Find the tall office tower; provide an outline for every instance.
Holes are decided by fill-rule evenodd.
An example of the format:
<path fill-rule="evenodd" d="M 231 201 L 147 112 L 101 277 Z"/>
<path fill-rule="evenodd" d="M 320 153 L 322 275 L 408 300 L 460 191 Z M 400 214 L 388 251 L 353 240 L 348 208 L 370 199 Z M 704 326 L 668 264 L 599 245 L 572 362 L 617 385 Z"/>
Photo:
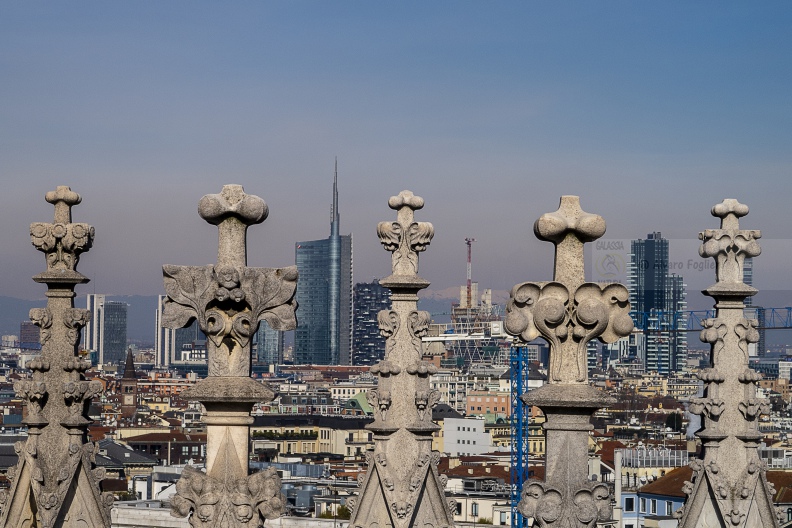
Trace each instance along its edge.
<path fill-rule="evenodd" d="M 685 366 L 687 350 L 687 332 L 674 330 L 686 328 L 686 294 L 683 277 L 669 273 L 669 247 L 668 240 L 663 238 L 659 232 L 648 234 L 646 240 L 634 240 L 631 244 L 631 259 L 629 267 L 630 298 L 631 308 L 634 312 L 646 314 L 647 322 L 644 332 L 645 344 L 644 368 L 648 371 L 655 371 L 665 375 L 679 370 Z"/>
<path fill-rule="evenodd" d="M 195 348 L 203 348 L 205 340 L 205 335 L 200 329 L 197 321 L 193 321 L 188 327 L 175 329 L 173 336 L 171 362 L 179 362 L 184 361 L 184 353 Z"/>
<path fill-rule="evenodd" d="M 753 287 L 753 257 L 747 257 L 744 259 L 743 276 L 743 282 L 747 285 Z M 744 301 L 745 306 L 749 307 L 753 305 L 752 297 L 747 297 Z"/>
<path fill-rule="evenodd" d="M 380 285 L 378 280 L 367 283 L 359 283 L 354 285 L 353 332 L 353 365 L 372 365 L 383 359 L 385 351 L 385 339 L 380 335 L 378 321 L 378 314 L 380 310 L 389 310 L 391 305 L 391 290 Z"/>
<path fill-rule="evenodd" d="M 755 319 L 758 321 L 759 341 L 748 345 L 749 349 L 749 356 L 755 356 L 764 357 L 767 351 L 765 338 L 766 316 L 764 307 L 753 304 L 753 297 L 747 297 L 744 301 L 746 308 L 746 317 L 750 319 Z M 743 272 L 743 282 L 747 285 L 753 287 L 753 257 L 746 257 L 744 261 Z"/>
<path fill-rule="evenodd" d="M 99 362 L 103 364 L 112 363 L 119 365 L 123 363 L 126 357 L 127 337 L 127 311 L 128 305 L 122 302 L 106 301 L 104 304 L 102 333 L 99 351 Z"/>
<path fill-rule="evenodd" d="M 175 329 L 165 328 L 161 325 L 165 299 L 167 299 L 167 295 L 159 295 L 157 307 L 155 315 L 155 366 L 165 368 L 169 367 L 173 357 L 173 347 L 175 339 Z"/>
<path fill-rule="evenodd" d="M 20 323 L 19 347 L 23 349 L 41 349 L 40 338 L 40 328 L 30 321 Z"/>
<path fill-rule="evenodd" d="M 298 327 L 295 331 L 294 361 L 298 364 L 320 364 L 324 365 L 351 364 L 352 306 L 352 235 L 340 235 L 340 218 L 338 202 L 337 163 L 333 186 L 330 237 L 326 239 L 295 243 L 296 264 L 299 274 L 296 291 Z"/>
<path fill-rule="evenodd" d="M 259 326 L 256 338 L 256 360 L 259 365 L 269 365 L 273 366 L 283 363 L 284 340 L 284 331 L 273 330 L 267 323 L 262 322 Z"/>
<path fill-rule="evenodd" d="M 102 331 L 104 323 L 104 315 L 105 295 L 97 294 L 87 294 L 86 307 L 90 314 L 90 319 L 86 325 L 82 334 L 83 350 L 92 351 L 98 353 L 101 347 L 102 337 Z"/>

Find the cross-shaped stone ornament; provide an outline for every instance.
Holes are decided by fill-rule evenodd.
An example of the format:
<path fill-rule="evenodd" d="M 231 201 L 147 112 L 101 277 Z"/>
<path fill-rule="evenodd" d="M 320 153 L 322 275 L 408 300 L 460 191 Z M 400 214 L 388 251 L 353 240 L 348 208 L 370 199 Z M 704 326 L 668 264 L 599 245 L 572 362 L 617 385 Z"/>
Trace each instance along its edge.
<path fill-rule="evenodd" d="M 289 330 L 296 327 L 294 295 L 297 277 L 296 267 L 276 268 L 248 268 L 246 254 L 246 231 L 249 226 L 263 222 L 269 213 L 265 201 L 257 196 L 246 194 L 241 185 L 225 185 L 220 193 L 207 195 L 199 201 L 198 214 L 209 223 L 218 226 L 218 256 L 216 265 L 199 267 L 165 265 L 163 269 L 168 296 L 163 315 L 163 325 L 172 328 L 185 327 L 195 316 L 211 344 L 208 351 L 210 376 L 239 376 L 246 377 L 250 375 L 250 339 L 263 319 L 275 330 Z"/>
<path fill-rule="evenodd" d="M 605 232 L 606 228 L 604 219 L 599 215 L 587 213 L 581 209 L 579 197 L 566 195 L 561 197 L 560 205 L 557 211 L 543 215 L 534 223 L 534 231 L 537 237 L 541 240 L 552 242 L 555 246 L 554 280 L 563 284 L 572 292 L 579 286 L 585 282 L 584 263 L 584 243 L 593 241 L 601 237 Z"/>
<path fill-rule="evenodd" d="M 57 186 L 55 191 L 46 192 L 45 199 L 48 203 L 53 204 L 55 209 L 54 216 L 54 223 L 60 223 L 67 224 L 71 222 L 71 207 L 82 202 L 79 194 L 73 191 L 67 186 Z"/>
<path fill-rule="evenodd" d="M 245 194 L 242 185 L 224 185 L 221 193 L 206 195 L 200 200 L 198 208 L 200 216 L 209 223 L 218 226 L 219 237 L 217 267 L 219 268 L 228 266 L 241 268 L 247 265 L 246 254 L 246 231 L 249 226 L 263 222 L 268 217 L 268 208 L 264 200 L 257 196 Z"/>
<path fill-rule="evenodd" d="M 583 212 L 577 196 L 562 196 L 558 210 L 541 216 L 534 225 L 534 232 L 539 239 L 552 242 L 555 246 L 554 282 L 528 282 L 516 285 L 512 290 L 504 323 L 506 331 L 528 342 L 541 335 L 551 344 L 550 383 L 585 383 L 587 378 L 586 345 L 591 339 L 598 338 L 603 342 L 610 343 L 629 334 L 633 327 L 629 312 L 628 292 L 624 286 L 619 284 L 602 285 L 585 282 L 583 243 L 595 240 L 605 233 L 605 222 L 601 216 Z"/>

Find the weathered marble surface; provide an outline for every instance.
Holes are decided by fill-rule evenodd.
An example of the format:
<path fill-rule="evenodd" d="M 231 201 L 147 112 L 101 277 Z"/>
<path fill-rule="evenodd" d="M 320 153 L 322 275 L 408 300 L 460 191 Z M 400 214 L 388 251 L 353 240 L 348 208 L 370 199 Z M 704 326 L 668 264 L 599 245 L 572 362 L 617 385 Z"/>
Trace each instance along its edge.
<path fill-rule="evenodd" d="M 696 433 L 703 443 L 703 458 L 693 460 L 690 464 L 694 471 L 692 481 L 685 484 L 684 490 L 688 496 L 684 506 L 678 513 L 681 528 L 703 528 L 727 526 L 750 528 L 779 526 L 779 521 L 785 513 L 775 511 L 772 500 L 775 492 L 766 479 L 766 469 L 757 452 L 762 435 L 757 428 L 760 415 L 769 413 L 769 402 L 756 398 L 756 386 L 761 375 L 749 368 L 748 345 L 759 341 L 757 321 L 744 318 L 744 300 L 758 291 L 743 283 L 743 266 L 745 257 L 757 257 L 761 251 L 757 241 L 761 236 L 760 231 L 740 229 L 739 218 L 748 214 L 748 207 L 733 199 L 727 199 L 712 208 L 712 215 L 721 219 L 721 229 L 707 229 L 698 235 L 702 242 L 699 252 L 703 258 L 715 258 L 717 283 L 702 292 L 715 299 L 716 316 L 702 323 L 701 340 L 711 345 L 710 366 L 698 375 L 705 385 L 704 397 L 695 399 L 691 404 L 690 411 L 702 416 L 703 428 Z"/>
<path fill-rule="evenodd" d="M 550 362 L 548 384 L 521 397 L 525 404 L 540 406 L 546 417 L 546 481 L 530 480 L 524 486 L 518 510 L 541 527 L 589 527 L 610 518 L 611 512 L 608 487 L 588 480 L 588 436 L 591 429 L 590 416 L 598 409 L 614 402 L 612 398 L 587 384 L 586 344 L 596 338 L 608 344 L 629 334 L 634 327 L 629 312 L 628 291 L 622 284 L 585 283 L 583 246 L 585 242 L 593 241 L 605 234 L 605 221 L 598 215 L 587 213 L 581 210 L 578 196 L 562 196 L 558 210 L 541 216 L 534 224 L 534 231 L 538 239 L 552 242 L 555 246 L 555 266 L 553 282 L 526 282 L 513 287 L 507 307 L 504 325 L 507 332 L 527 342 L 541 336 L 550 344 Z"/>
<path fill-rule="evenodd" d="M 280 492 L 280 480 L 274 471 L 267 470 L 248 476 L 250 412 L 254 403 L 271 401 L 275 394 L 268 386 L 251 379 L 251 340 L 262 320 L 278 331 L 296 328 L 294 296 L 298 272 L 295 266 L 271 269 L 247 267 L 246 234 L 248 226 L 263 222 L 268 214 L 268 207 L 260 197 L 246 194 L 240 185 L 225 185 L 220 194 L 205 195 L 198 206 L 200 216 L 218 228 L 219 236 L 217 265 L 198 267 L 165 265 L 163 271 L 167 298 L 163 314 L 163 326 L 174 328 L 184 327 L 195 319 L 208 338 L 207 349 L 209 366 L 208 377 L 181 394 L 187 399 L 201 402 L 206 409 L 204 420 L 207 425 L 207 473 L 188 467 L 177 484 L 177 493 L 172 501 L 172 515 L 189 517 L 194 528 L 225 527 L 259 527 L 265 519 L 280 516 L 285 509 L 285 499 Z"/>
<path fill-rule="evenodd" d="M 113 501 L 112 494 L 100 492 L 98 483 L 104 476 L 104 468 L 94 468 L 96 445 L 87 441 L 88 410 L 92 397 L 102 392 L 102 384 L 97 381 L 87 381 L 83 373 L 92 365 L 78 355 L 81 328 L 89 321 L 89 311 L 74 308 L 75 286 L 89 281 L 76 270 L 80 254 L 89 250 L 94 238 L 94 227 L 84 223 L 71 223 L 71 207 L 80 203 L 81 197 L 64 185 L 46 194 L 46 201 L 54 205 L 55 213 L 53 223 L 33 223 L 30 227 L 31 241 L 36 248 L 45 253 L 47 270 L 32 279 L 47 286 L 47 307 L 30 310 L 30 318 L 40 329 L 42 348 L 40 357 L 27 363 L 33 372 L 32 379 L 16 382 L 14 389 L 27 405 L 27 416 L 24 421 L 29 431 L 28 439 L 15 445 L 20 462 L 9 470 L 10 488 L 0 492 L 1 514 L 0 525 L 10 527 L 25 526 L 49 528 L 59 527 L 101 527 L 110 525 L 109 509 Z"/>
<path fill-rule="evenodd" d="M 381 334 L 386 338 L 386 356 L 370 370 L 379 377 L 378 389 L 368 392 L 368 400 L 375 409 L 375 421 L 366 428 L 374 432 L 375 447 L 373 453 L 367 453 L 368 471 L 361 477 L 358 497 L 349 501 L 353 511 L 349 526 L 357 528 L 397 527 L 447 528 L 453 525 L 452 509 L 455 505 L 446 501 L 444 493 L 445 477 L 438 474 L 437 470 L 440 454 L 432 451 L 432 433 L 440 428 L 431 421 L 431 408 L 439 402 L 439 392 L 430 389 L 429 376 L 437 371 L 434 365 L 422 361 L 421 337 L 426 334 L 430 320 L 430 313 L 416 310 L 417 292 L 430 284 L 417 275 L 419 254 L 428 247 L 434 233 L 431 223 L 414 221 L 414 211 L 423 208 L 424 200 L 409 191 L 403 191 L 397 196 L 391 197 L 388 203 L 397 213 L 397 221 L 378 223 L 377 233 L 385 249 L 392 252 L 392 274 L 379 282 L 392 291 L 392 309 L 379 312 L 378 319 Z"/>

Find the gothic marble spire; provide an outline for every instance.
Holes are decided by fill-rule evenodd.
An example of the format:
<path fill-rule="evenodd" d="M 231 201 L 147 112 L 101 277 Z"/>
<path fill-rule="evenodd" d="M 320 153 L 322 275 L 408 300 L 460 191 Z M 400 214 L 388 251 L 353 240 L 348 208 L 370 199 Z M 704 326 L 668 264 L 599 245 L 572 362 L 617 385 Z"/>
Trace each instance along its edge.
<path fill-rule="evenodd" d="M 66 185 L 46 194 L 46 201 L 53 204 L 55 210 L 53 223 L 31 223 L 30 232 L 33 245 L 46 256 L 47 270 L 32 279 L 47 286 L 47 306 L 30 310 L 30 318 L 40 329 L 41 355 L 26 365 L 33 371 L 32 379 L 15 383 L 15 390 L 28 406 L 25 421 L 29 435 L 25 442 L 17 442 L 15 449 L 19 457 L 17 465 L 9 470 L 10 488 L 0 494 L 1 509 L 0 526 L 26 526 L 47 528 L 110 527 L 109 509 L 113 499 L 111 494 L 99 492 L 99 483 L 104 477 L 104 468 L 94 468 L 96 445 L 87 441 L 88 408 L 93 397 L 103 391 L 100 381 L 86 381 L 84 373 L 92 365 L 77 354 L 81 330 L 91 315 L 87 310 L 74 308 L 75 286 L 89 281 L 76 270 L 80 254 L 89 250 L 94 239 L 94 227 L 84 223 L 71 223 L 71 207 L 80 203 L 81 197 Z"/>
<path fill-rule="evenodd" d="M 590 416 L 598 409 L 613 403 L 612 398 L 588 385 L 586 357 L 586 345 L 595 337 L 608 344 L 632 332 L 633 323 L 629 315 L 628 291 L 622 284 L 585 283 L 583 243 L 593 241 L 605 234 L 605 221 L 598 215 L 587 213 L 581 210 L 578 196 L 562 196 L 558 210 L 541 216 L 534 224 L 534 231 L 538 239 L 552 242 L 555 246 L 554 280 L 550 282 L 527 282 L 513 286 L 507 306 L 504 326 L 507 332 L 525 343 L 541 336 L 550 344 L 549 383 L 520 397 L 525 404 L 540 406 L 546 417 L 546 481 L 531 480 L 525 483 L 518 509 L 540 527 L 584 528 L 610 518 L 610 499 L 608 487 L 588 480 L 588 440 L 591 429 Z"/>
<path fill-rule="evenodd" d="M 743 267 L 745 258 L 758 256 L 761 251 L 757 241 L 761 236 L 760 231 L 740 229 L 739 218 L 748 214 L 748 207 L 733 199 L 727 199 L 712 208 L 712 215 L 721 219 L 721 229 L 707 229 L 698 235 L 702 242 L 699 252 L 702 257 L 715 258 L 717 282 L 702 293 L 715 299 L 716 316 L 702 322 L 701 340 L 711 345 L 710 366 L 698 375 L 705 385 L 704 397 L 693 399 L 689 412 L 701 415 L 703 427 L 695 434 L 702 440 L 703 458 L 693 460 L 690 464 L 694 471 L 691 482 L 685 483 L 684 490 L 688 496 L 684 506 L 679 512 L 681 528 L 704 528 L 717 527 L 754 528 L 779 526 L 772 500 L 774 491 L 766 478 L 766 469 L 758 454 L 759 443 L 762 437 L 757 425 L 760 415 L 770 413 L 768 400 L 757 398 L 756 387 L 761 375 L 749 368 L 748 344 L 758 342 L 757 321 L 746 319 L 744 313 L 745 299 L 757 293 L 756 289 L 743 283 Z"/>
<path fill-rule="evenodd" d="M 417 310 L 417 292 L 430 284 L 417 275 L 419 253 L 426 249 L 435 233 L 430 223 L 414 221 L 414 212 L 424 206 L 424 200 L 409 191 L 402 191 L 398 196 L 390 197 L 388 205 L 398 213 L 396 221 L 378 223 L 377 233 L 385 249 L 392 253 L 392 274 L 379 282 L 392 291 L 392 309 L 378 312 L 379 331 L 386 339 L 386 353 L 384 359 L 370 369 L 379 379 L 377 389 L 368 391 L 368 399 L 375 411 L 375 421 L 366 427 L 374 433 L 374 450 L 366 455 L 368 467 L 366 474 L 360 478 L 358 497 L 349 501 L 353 511 L 349 527 L 358 528 L 395 527 L 447 528 L 453 525 L 452 509 L 455 503 L 446 501 L 444 490 L 446 478 L 436 472 L 440 454 L 432 450 L 432 433 L 440 429 L 432 420 L 432 408 L 439 402 L 439 392 L 430 389 L 430 375 L 436 372 L 435 366 L 422 360 L 421 337 L 425 335 L 431 318 L 428 312 Z"/>
<path fill-rule="evenodd" d="M 268 214 L 268 207 L 260 197 L 246 194 L 241 185 L 225 185 L 220 194 L 204 195 L 199 204 L 199 215 L 209 223 L 218 226 L 219 235 L 217 264 L 200 267 L 163 265 L 165 288 L 167 295 L 162 318 L 164 327 L 177 328 L 187 326 L 194 318 L 207 336 L 208 376 L 181 395 L 187 399 L 201 402 L 207 411 L 204 417 L 207 427 L 207 472 L 187 466 L 176 486 L 177 493 L 172 502 L 172 516 L 187 517 L 194 528 L 260 527 L 264 519 L 280 516 L 285 508 L 285 499 L 280 492 L 281 482 L 273 468 L 248 476 L 250 412 L 254 403 L 271 401 L 275 394 L 268 386 L 251 379 L 251 339 L 263 320 L 276 330 L 290 330 L 296 327 L 294 294 L 296 289 L 297 271 L 295 266 L 283 268 L 247 268 L 246 233 L 249 226 L 263 222 Z"/>

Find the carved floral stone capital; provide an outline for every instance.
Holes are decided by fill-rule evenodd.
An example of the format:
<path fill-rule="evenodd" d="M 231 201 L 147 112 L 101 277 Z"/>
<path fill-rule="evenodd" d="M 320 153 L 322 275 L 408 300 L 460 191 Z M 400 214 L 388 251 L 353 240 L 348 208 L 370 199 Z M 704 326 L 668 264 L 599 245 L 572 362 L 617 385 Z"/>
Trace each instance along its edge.
<path fill-rule="evenodd" d="M 171 501 L 171 514 L 177 517 L 187 517 L 192 512 L 190 523 L 193 528 L 224 528 L 228 526 L 258 528 L 264 520 L 279 517 L 286 505 L 285 497 L 281 493 L 281 481 L 273 467 L 244 478 L 225 480 L 216 479 L 188 465 L 176 485 L 177 493 Z"/>
<path fill-rule="evenodd" d="M 577 288 L 572 296 L 564 284 L 558 282 L 538 283 L 528 282 L 516 285 L 512 290 L 506 309 L 504 328 L 510 334 L 518 337 L 526 343 L 541 336 L 551 344 L 551 359 L 550 376 L 553 381 L 569 380 L 563 373 L 563 355 L 574 355 L 574 381 L 581 382 L 586 379 L 586 344 L 596 337 L 605 343 L 611 343 L 630 334 L 634 324 L 629 314 L 629 293 L 622 284 L 608 284 L 584 283 Z"/>
<path fill-rule="evenodd" d="M 55 206 L 54 223 L 35 222 L 31 224 L 30 229 L 31 242 L 40 251 L 45 252 L 48 271 L 57 270 L 67 270 L 74 271 L 79 260 L 80 253 L 88 251 L 92 244 L 94 236 L 94 227 L 84 223 L 71 223 L 71 207 L 81 202 L 80 196 L 65 186 L 60 186 L 54 191 L 47 193 L 46 197 L 47 201 Z"/>
<path fill-rule="evenodd" d="M 403 191 L 398 195 L 389 199 L 389 206 L 397 211 L 397 220 L 393 222 L 380 222 L 377 227 L 377 233 L 384 248 L 392 253 L 392 275 L 417 275 L 418 269 L 418 254 L 426 250 L 434 235 L 434 228 L 430 222 L 414 222 L 414 211 L 423 208 L 424 200 L 409 191 Z"/>
<path fill-rule="evenodd" d="M 748 207 L 732 199 L 727 199 L 712 208 L 712 215 L 721 218 L 721 229 L 706 229 L 698 235 L 702 243 L 699 250 L 700 256 L 714 258 L 716 263 L 716 277 L 718 282 L 725 283 L 742 283 L 744 258 L 760 256 L 761 249 L 757 241 L 761 236 L 761 232 L 757 230 L 739 230 L 739 218 L 748 214 Z"/>
<path fill-rule="evenodd" d="M 559 490 L 543 482 L 535 481 L 528 481 L 524 486 L 521 500 L 518 506 L 519 511 L 526 517 L 531 518 L 542 528 L 575 526 L 592 527 L 596 525 L 598 521 L 604 521 L 610 519 L 610 498 L 607 486 L 602 484 L 581 488 L 572 493 L 573 497 L 572 501 L 567 501 Z"/>

